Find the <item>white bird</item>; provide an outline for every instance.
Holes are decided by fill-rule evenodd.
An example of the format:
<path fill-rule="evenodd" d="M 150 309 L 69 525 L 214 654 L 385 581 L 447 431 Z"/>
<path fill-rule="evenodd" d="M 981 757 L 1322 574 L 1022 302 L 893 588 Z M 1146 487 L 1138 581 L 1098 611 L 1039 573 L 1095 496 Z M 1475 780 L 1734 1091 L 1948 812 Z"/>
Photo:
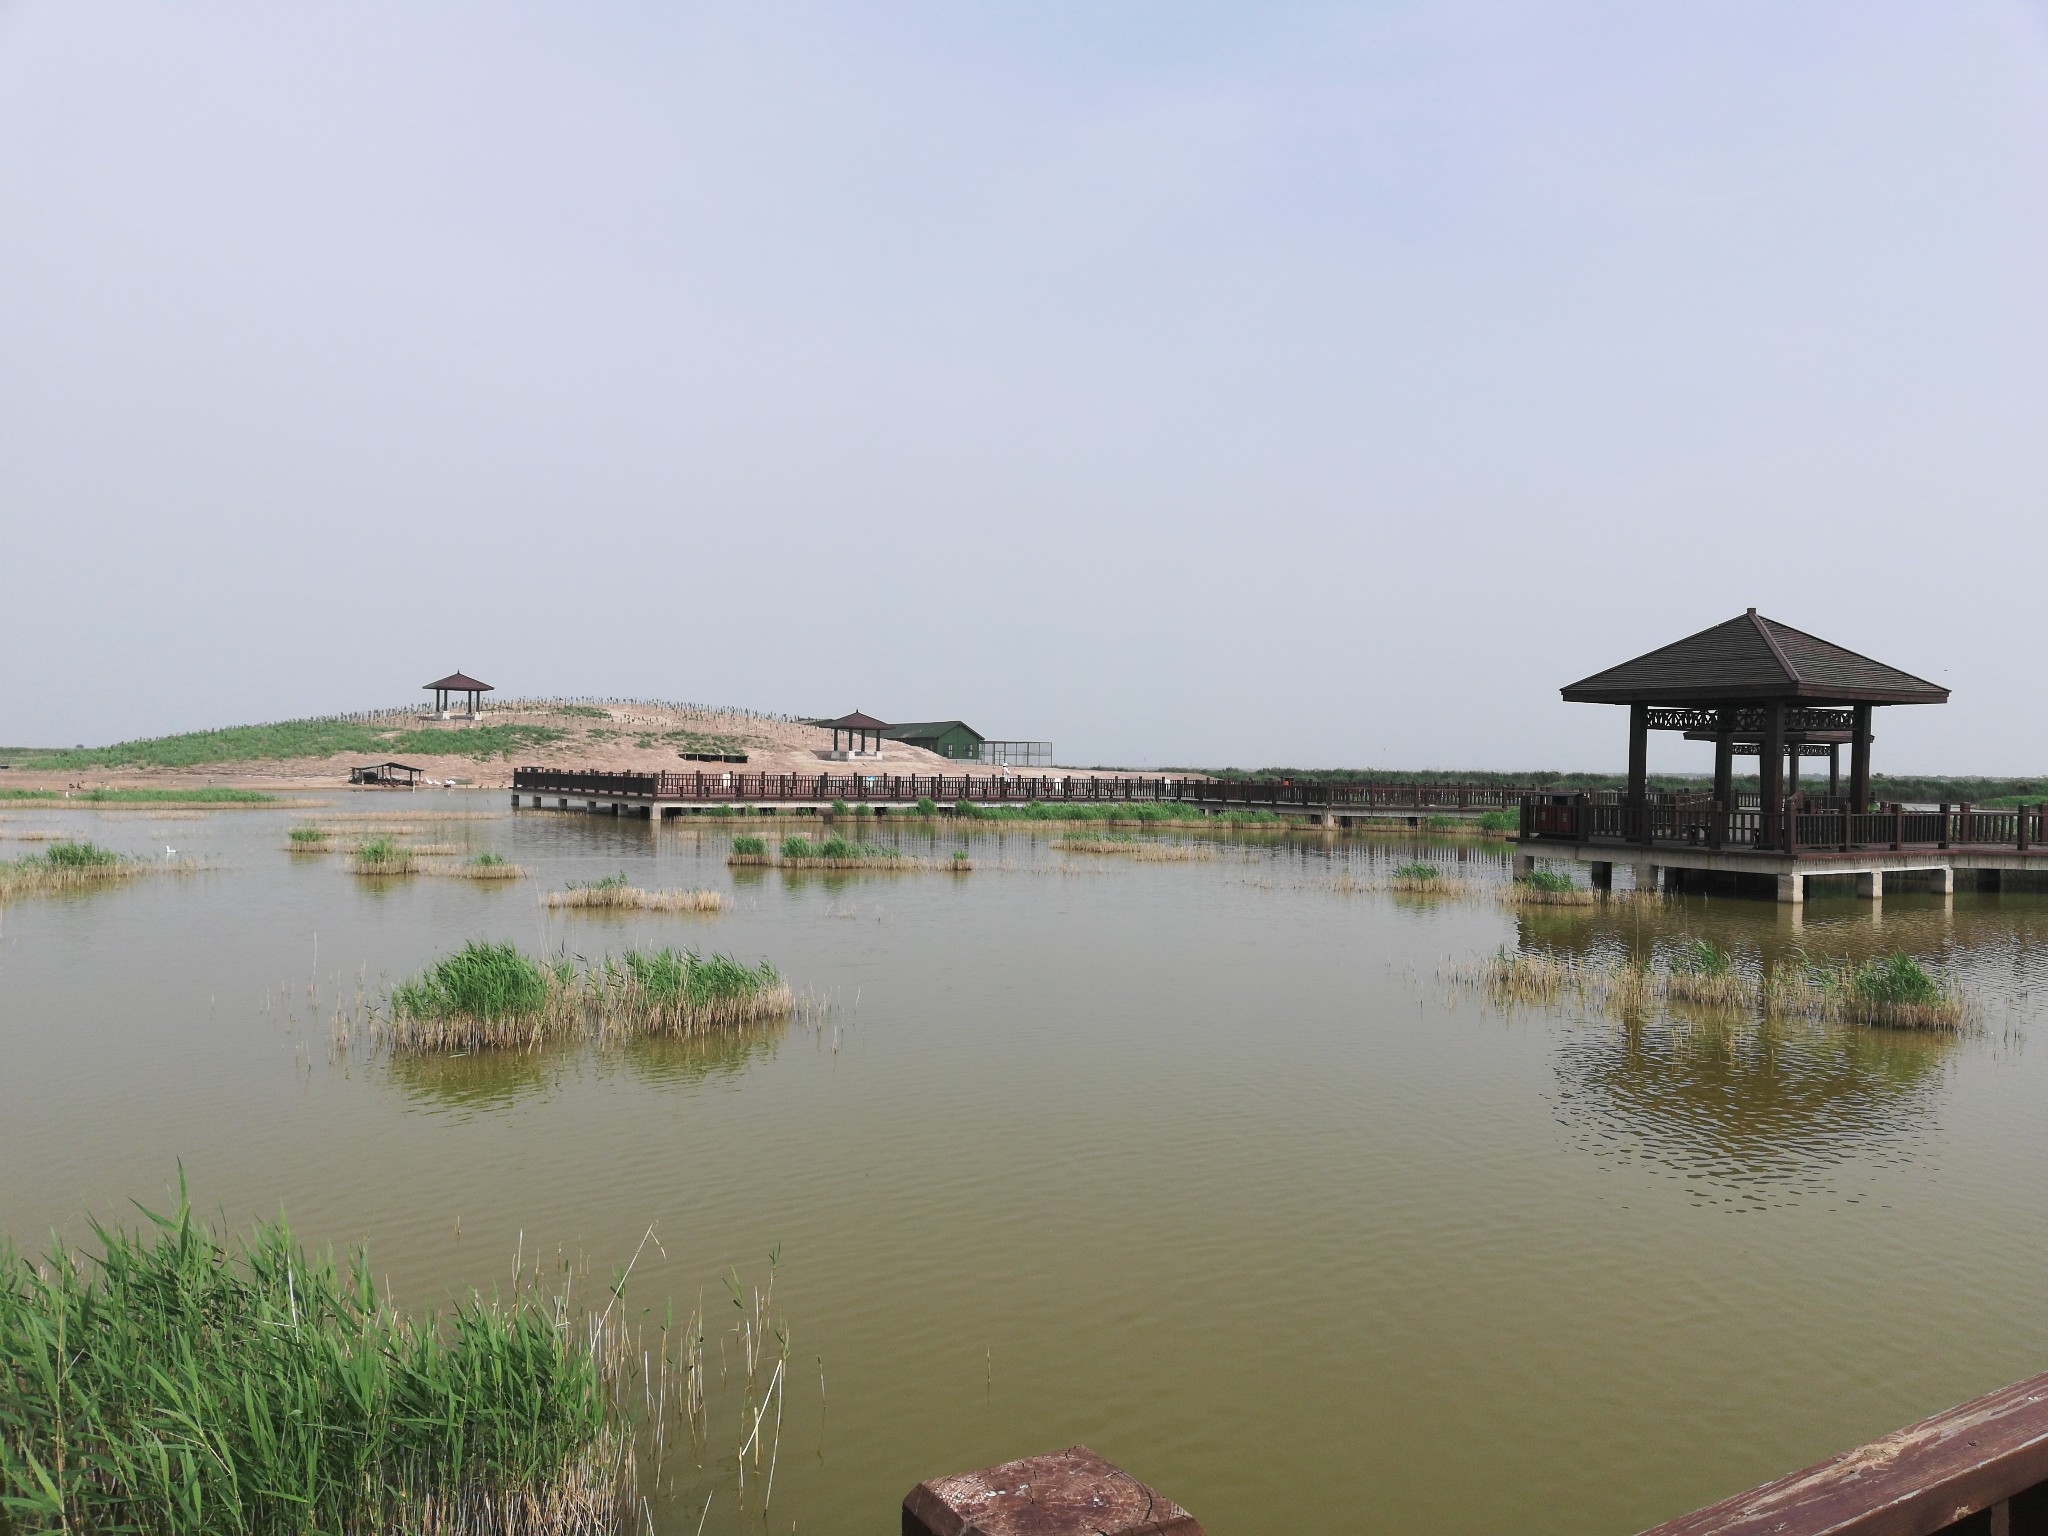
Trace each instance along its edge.
<path fill-rule="evenodd" d="M 165 849 L 165 855 L 167 859 L 175 855 L 176 850 L 167 845 Z"/>

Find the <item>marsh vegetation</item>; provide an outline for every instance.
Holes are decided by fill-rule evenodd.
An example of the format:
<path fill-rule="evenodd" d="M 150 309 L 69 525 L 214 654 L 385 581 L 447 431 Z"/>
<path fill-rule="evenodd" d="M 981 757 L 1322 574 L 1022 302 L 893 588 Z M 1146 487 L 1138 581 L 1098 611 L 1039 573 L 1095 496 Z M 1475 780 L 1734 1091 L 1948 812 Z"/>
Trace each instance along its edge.
<path fill-rule="evenodd" d="M 706 889 L 671 889 L 645 890 L 632 885 L 623 872 L 616 876 L 588 882 L 570 882 L 565 889 L 547 893 L 546 906 L 559 909 L 636 910 L 714 913 L 723 909 L 722 893 Z"/>
<path fill-rule="evenodd" d="M 1462 977 L 1503 1007 L 1577 1000 L 1614 1013 L 1633 1014 L 1673 1002 L 1767 1019 L 1958 1032 L 1970 1027 L 1977 1012 L 1952 983 L 1902 951 L 1864 960 L 1818 958 L 1800 951 L 1774 965 L 1745 965 L 1708 939 L 1682 940 L 1647 963 L 1616 959 L 1569 959 L 1543 953 L 1501 951 Z"/>
<path fill-rule="evenodd" d="M 798 1000 L 773 966 L 766 961 L 750 966 L 731 957 L 678 949 L 632 950 L 591 963 L 564 957 L 543 964 L 512 945 L 473 941 L 419 977 L 392 990 L 386 1016 L 374 1025 L 374 1038 L 400 1052 L 524 1048 L 581 1040 L 612 1042 L 647 1036 L 688 1036 L 725 1028 L 787 1020 Z"/>

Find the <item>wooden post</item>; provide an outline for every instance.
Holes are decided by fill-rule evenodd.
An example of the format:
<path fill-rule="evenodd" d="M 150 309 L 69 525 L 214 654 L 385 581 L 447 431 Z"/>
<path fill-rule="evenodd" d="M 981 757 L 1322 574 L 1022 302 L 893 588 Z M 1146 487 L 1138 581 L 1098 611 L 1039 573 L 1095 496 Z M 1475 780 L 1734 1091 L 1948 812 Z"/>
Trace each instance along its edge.
<path fill-rule="evenodd" d="M 1633 816 L 1637 818 L 1636 836 L 1644 843 L 1649 842 L 1649 822 L 1647 802 L 1647 776 L 1648 704 L 1632 704 L 1630 708 L 1629 768 L 1627 799 Z"/>
<path fill-rule="evenodd" d="M 904 1500 L 901 1526 L 904 1536 L 1116 1536 L 1203 1536 L 1201 1525 L 1184 1509 L 1086 1448 L 1075 1445 L 1057 1453 L 1031 1457 L 970 1473 L 930 1479 L 918 1485 Z"/>
<path fill-rule="evenodd" d="M 1945 802 L 1939 804 L 1938 846 L 1946 850 L 1950 845 L 1950 823 L 1951 805 Z"/>
<path fill-rule="evenodd" d="M 1832 801 L 1840 798 L 1840 776 L 1839 743 L 1830 742 L 1829 747 L 1829 796 Z"/>
<path fill-rule="evenodd" d="M 1760 747 L 1760 829 L 1764 837 L 1776 838 L 1780 831 L 1783 808 L 1783 779 L 1785 708 L 1783 701 L 1772 701 L 1764 704 L 1764 738 Z"/>
<path fill-rule="evenodd" d="M 1733 742 L 1730 732 L 1732 711 L 1725 709 L 1718 712 L 1713 789 L 1713 796 L 1722 811 L 1731 811 L 1735 809 L 1732 786 Z"/>
<path fill-rule="evenodd" d="M 1872 705 L 1865 703 L 1853 705 L 1853 735 L 1851 752 L 1850 793 L 1851 809 L 1860 813 L 1869 809 L 1869 790 Z"/>

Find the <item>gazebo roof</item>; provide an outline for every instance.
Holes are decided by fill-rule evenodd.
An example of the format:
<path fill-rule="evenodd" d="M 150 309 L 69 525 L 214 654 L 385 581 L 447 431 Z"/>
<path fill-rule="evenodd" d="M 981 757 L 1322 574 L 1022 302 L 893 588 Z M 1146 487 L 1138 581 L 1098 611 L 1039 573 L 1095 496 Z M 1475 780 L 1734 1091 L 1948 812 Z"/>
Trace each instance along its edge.
<path fill-rule="evenodd" d="M 493 686 L 472 678 L 461 672 L 457 672 L 437 681 L 423 685 L 423 691 L 448 691 L 471 692 L 494 691 Z"/>
<path fill-rule="evenodd" d="M 887 724 L 863 712 L 857 710 L 837 719 L 817 722 L 820 726 L 829 729 L 864 731 L 879 731 L 890 729 Z"/>
<path fill-rule="evenodd" d="M 1562 688 L 1565 701 L 1625 704 L 1706 705 L 1763 700 L 1887 704 L 1946 703 L 1950 690 L 1765 617 L 1752 608 L 1747 613 Z"/>

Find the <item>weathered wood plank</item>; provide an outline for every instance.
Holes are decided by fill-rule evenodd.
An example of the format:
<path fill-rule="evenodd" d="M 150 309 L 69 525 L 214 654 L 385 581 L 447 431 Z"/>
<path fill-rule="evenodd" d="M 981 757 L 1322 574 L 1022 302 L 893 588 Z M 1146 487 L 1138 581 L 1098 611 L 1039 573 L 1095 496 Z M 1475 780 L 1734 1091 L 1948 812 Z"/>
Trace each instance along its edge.
<path fill-rule="evenodd" d="M 2048 1373 L 1940 1413 L 1856 1449 L 1654 1528 L 1642 1536 L 1935 1536 L 1981 1514 L 1987 1518 L 1962 1530 L 1994 1531 L 2003 1522 L 1989 1518 L 1995 1506 L 2010 1499 L 2009 1536 L 2033 1536 L 2048 1526 Z"/>

